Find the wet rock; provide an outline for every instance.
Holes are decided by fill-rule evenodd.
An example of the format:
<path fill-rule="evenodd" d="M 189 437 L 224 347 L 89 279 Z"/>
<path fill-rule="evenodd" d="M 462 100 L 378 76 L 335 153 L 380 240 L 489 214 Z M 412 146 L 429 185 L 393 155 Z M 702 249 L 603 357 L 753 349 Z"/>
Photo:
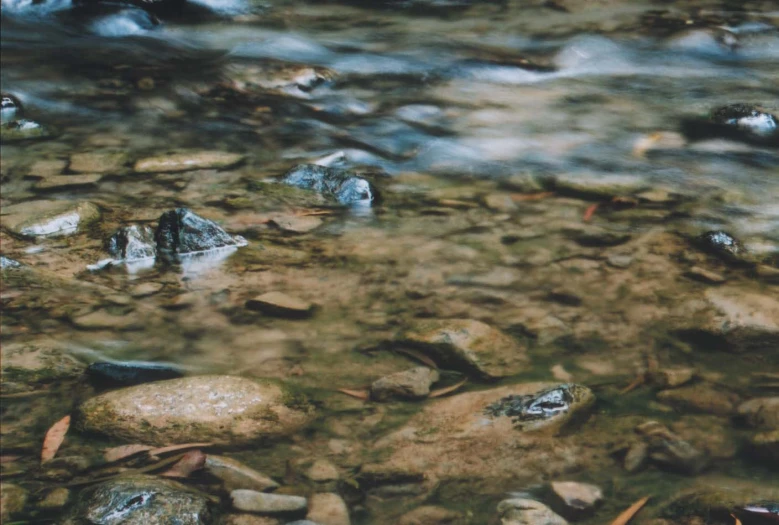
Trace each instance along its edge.
<path fill-rule="evenodd" d="M 84 524 L 111 525 L 119 523 L 130 525 L 162 525 L 172 523 L 183 525 L 205 525 L 213 522 L 206 497 L 175 481 L 140 475 L 120 477 L 83 490 L 79 495 L 78 500 L 63 523 L 65 525 L 79 525 Z"/>
<path fill-rule="evenodd" d="M 312 190 L 334 198 L 341 204 L 346 205 L 362 204 L 367 205 L 378 199 L 378 194 L 374 185 L 367 180 L 350 171 L 311 164 L 302 164 L 295 167 L 282 177 L 281 182 L 299 188 Z"/>
<path fill-rule="evenodd" d="M 398 525 L 455 525 L 461 522 L 461 515 L 458 513 L 439 506 L 425 505 L 408 512 L 399 518 Z"/>
<path fill-rule="evenodd" d="M 617 254 L 613 254 L 608 256 L 607 261 L 608 265 L 612 267 L 622 269 L 627 268 L 631 265 L 633 261 L 633 257 L 629 255 Z"/>
<path fill-rule="evenodd" d="M 644 442 L 640 442 L 633 445 L 628 449 L 624 458 L 623 463 L 624 468 L 627 472 L 632 473 L 640 471 L 647 465 L 649 458 L 649 448 L 648 444 Z"/>
<path fill-rule="evenodd" d="M 282 525 L 282 522 L 275 518 L 264 516 L 260 516 L 252 514 L 240 513 L 242 514 L 230 514 L 223 516 L 219 523 L 222 525 Z"/>
<path fill-rule="evenodd" d="M 779 397 L 764 397 L 749 400 L 738 406 L 737 413 L 742 418 L 751 426 L 756 428 L 775 429 L 779 429 Z"/>
<path fill-rule="evenodd" d="M 273 225 L 286 232 L 299 233 L 305 233 L 314 230 L 323 224 L 323 220 L 318 217 L 312 216 L 291 216 L 276 217 L 271 222 Z"/>
<path fill-rule="evenodd" d="M 23 110 L 22 105 L 18 98 L 11 94 L 3 93 L 0 96 L 0 124 L 5 124 L 21 118 Z"/>
<path fill-rule="evenodd" d="M 524 193 L 542 192 L 545 188 L 540 177 L 528 172 L 524 172 L 522 173 L 515 173 L 505 179 L 501 179 L 499 182 L 501 186 L 509 190 Z"/>
<path fill-rule="evenodd" d="M 702 384 L 692 386 L 677 388 L 662 391 L 657 394 L 657 399 L 661 402 L 685 410 L 691 410 L 704 413 L 720 415 L 732 415 L 735 411 L 735 407 L 738 402 L 738 396 L 734 394 L 715 389 L 708 385 Z"/>
<path fill-rule="evenodd" d="M 727 232 L 716 230 L 718 231 L 709 231 L 702 234 L 696 239 L 697 246 L 702 250 L 717 256 L 726 261 L 734 263 L 743 262 L 746 254 L 746 250 L 741 242 Z"/>
<path fill-rule="evenodd" d="M 761 432 L 757 433 L 750 437 L 749 442 L 749 446 L 752 451 L 757 457 L 768 460 L 775 463 L 779 463 L 779 430 L 770 430 L 772 431 Z"/>
<path fill-rule="evenodd" d="M 130 295 L 134 298 L 142 298 L 150 296 L 155 294 L 159 292 L 164 288 L 164 284 L 156 282 L 147 282 L 137 285 L 130 289 Z"/>
<path fill-rule="evenodd" d="M 497 510 L 500 517 L 502 525 L 567 525 L 568 522 L 563 518 L 555 513 L 548 507 L 542 503 L 535 500 L 523 498 L 515 498 L 501 501 L 498 505 Z"/>
<path fill-rule="evenodd" d="M 211 474 L 223 481 L 224 489 L 230 492 L 237 489 L 246 489 L 256 491 L 272 491 L 280 486 L 272 479 L 265 475 L 232 458 L 212 454 L 208 454 L 206 458 L 204 469 Z"/>
<path fill-rule="evenodd" d="M 604 199 L 635 194 L 650 188 L 650 184 L 641 177 L 629 175 L 614 175 L 574 173 L 554 176 L 553 182 L 554 188 L 559 194 L 598 199 Z"/>
<path fill-rule="evenodd" d="M 23 510 L 28 498 L 27 491 L 18 485 L 3 482 L 5 483 L 0 483 L 0 521 L 4 522 L 8 521 L 11 516 Z"/>
<path fill-rule="evenodd" d="M 137 317 L 130 315 L 118 313 L 114 315 L 105 310 L 99 310 L 73 318 L 71 321 L 75 327 L 85 330 L 136 330 L 142 327 Z"/>
<path fill-rule="evenodd" d="M 53 510 L 62 508 L 66 506 L 70 498 L 71 493 L 69 489 L 64 487 L 58 487 L 48 492 L 38 503 L 39 508 L 47 510 Z"/>
<path fill-rule="evenodd" d="M 73 357 L 66 352 L 55 340 L 41 340 L 19 343 L 4 342 L 0 347 L 0 392 L 8 393 L 30 389 L 57 382 L 77 379 L 83 371 L 84 366 Z"/>
<path fill-rule="evenodd" d="M 217 444 L 234 445 L 247 444 L 296 432 L 313 420 L 313 410 L 305 399 L 277 382 L 229 376 L 197 376 L 149 383 L 106 393 L 88 400 L 78 408 L 76 420 L 81 429 L 100 433 L 132 442 L 159 445 L 193 442 L 212 442 Z"/>
<path fill-rule="evenodd" d="M 298 496 L 274 494 L 270 494 L 251 490 L 240 489 L 238 490 L 233 490 L 230 495 L 234 509 L 250 512 L 273 515 L 305 512 L 308 507 L 308 503 L 306 498 Z"/>
<path fill-rule="evenodd" d="M 422 321 L 401 335 L 399 343 L 419 348 L 434 359 L 438 364 L 463 369 L 489 379 L 511 376 L 525 370 L 529 364 L 525 349 L 511 337 L 480 321 L 467 319 Z"/>
<path fill-rule="evenodd" d="M 0 141 L 5 142 L 13 142 L 29 140 L 50 138 L 54 136 L 54 132 L 50 129 L 34 121 L 25 119 L 19 119 L 8 123 L 0 124 Z"/>
<path fill-rule="evenodd" d="M 119 229 L 107 242 L 107 250 L 116 260 L 123 260 L 128 262 L 152 258 L 156 257 L 156 244 L 153 230 L 147 226 L 131 225 Z"/>
<path fill-rule="evenodd" d="M 39 191 L 45 191 L 66 189 L 81 188 L 95 186 L 103 176 L 101 175 L 84 174 L 86 175 L 81 175 L 57 176 L 44 178 L 37 182 L 34 188 Z"/>
<path fill-rule="evenodd" d="M 488 406 L 485 410 L 486 414 L 493 417 L 510 417 L 516 428 L 523 430 L 535 430 L 554 427 L 559 429 L 575 421 L 574 415 L 586 416 L 589 408 L 594 404 L 595 396 L 589 388 L 575 384 L 563 384 L 528 395 L 510 395 Z"/>
<path fill-rule="evenodd" d="M 19 236 L 32 238 L 37 237 L 60 236 L 71 235 L 81 231 L 100 218 L 100 210 L 95 204 L 88 202 L 77 202 L 54 200 L 38 200 L 2 207 L 2 222 L 5 229 Z"/>
<path fill-rule="evenodd" d="M 371 396 L 374 400 L 383 401 L 391 398 L 408 399 L 419 399 L 427 397 L 430 391 L 430 386 L 439 379 L 439 375 L 437 371 L 426 367 L 417 367 L 412 369 L 388 375 L 373 382 L 371 386 Z"/>
<path fill-rule="evenodd" d="M 39 177 L 43 178 L 56 176 L 61 174 L 67 166 L 67 161 L 56 159 L 48 159 L 46 160 L 39 160 L 34 162 L 31 166 L 28 175 L 34 177 Z"/>
<path fill-rule="evenodd" d="M 142 159 L 135 163 L 134 170 L 140 173 L 155 173 L 178 172 L 206 169 L 226 169 L 237 165 L 245 159 L 245 155 L 241 154 L 218 151 L 195 151 L 176 153 Z"/>
<path fill-rule="evenodd" d="M 503 193 L 490 193 L 484 197 L 484 203 L 486 207 L 492 210 L 504 212 L 513 212 L 518 208 L 516 203 L 512 199 L 510 195 Z"/>
<path fill-rule="evenodd" d="M 93 385 L 104 387 L 131 386 L 150 382 L 183 377 L 183 370 L 173 365 L 168 364 L 138 361 L 112 362 L 94 362 L 86 368 L 87 376 Z"/>
<path fill-rule="evenodd" d="M 311 480 L 317 482 L 321 482 L 334 481 L 340 479 L 340 474 L 336 466 L 324 459 L 320 459 L 315 461 L 307 471 L 306 476 Z"/>
<path fill-rule="evenodd" d="M 626 243 L 631 239 L 631 235 L 627 233 L 616 232 L 592 227 L 567 232 L 568 236 L 580 245 L 586 247 L 608 247 L 617 246 Z"/>
<path fill-rule="evenodd" d="M 79 173 L 100 174 L 112 173 L 114 174 L 122 170 L 127 159 L 127 155 L 122 152 L 98 152 L 94 153 L 80 153 L 72 155 L 70 158 L 68 169 L 73 172 Z"/>
<path fill-rule="evenodd" d="M 322 525 L 350 525 L 351 522 L 347 506 L 343 499 L 337 494 L 333 493 L 319 493 L 311 496 L 309 503 L 309 510 L 306 519 Z"/>
<path fill-rule="evenodd" d="M 661 467 L 673 471 L 691 475 L 699 474 L 709 463 L 706 455 L 656 421 L 651 421 L 638 426 L 636 430 L 643 438 L 647 446 L 647 451 L 649 455 L 649 459 Z"/>
<path fill-rule="evenodd" d="M 717 123 L 733 126 L 752 136 L 764 138 L 774 136 L 778 131 L 776 117 L 753 106 L 746 104 L 732 104 L 714 110 L 712 114 L 712 120 Z"/>
<path fill-rule="evenodd" d="M 269 315 L 292 318 L 303 318 L 310 317 L 315 312 L 315 305 L 297 298 L 287 295 L 281 292 L 274 291 L 266 293 L 252 299 L 246 300 L 246 308 L 259 311 Z"/>
<path fill-rule="evenodd" d="M 695 368 L 664 368 L 651 375 L 651 381 L 655 384 L 661 387 L 670 388 L 677 387 L 685 384 L 692 380 L 696 373 Z"/>
<path fill-rule="evenodd" d="M 718 273 L 696 266 L 694 266 L 688 270 L 685 274 L 688 278 L 708 284 L 721 284 L 726 281 L 725 277 Z"/>
<path fill-rule="evenodd" d="M 556 386 L 548 383 L 527 383 L 459 394 L 430 403 L 398 430 L 378 441 L 375 446 L 377 453 L 387 452 L 389 456 L 383 463 L 362 465 L 361 475 L 369 482 L 380 483 L 418 482 L 423 479 L 472 479 L 476 483 L 491 484 L 499 488 L 508 480 L 534 482 L 553 472 L 560 474 L 581 465 L 582 451 L 574 440 L 560 434 L 576 428 L 573 423 L 587 419 L 594 397 L 584 386 L 566 411 L 561 405 L 548 406 L 537 395 L 549 396 Z M 520 406 L 531 406 L 532 429 L 514 422 L 527 412 L 514 417 L 502 414 L 502 406 L 517 399 L 535 399 L 539 404 L 523 402 Z M 517 453 L 518 449 L 528 453 Z"/>
<path fill-rule="evenodd" d="M 157 251 L 169 255 L 177 254 L 182 255 L 208 251 L 223 248 L 245 246 L 246 242 L 242 237 L 238 236 L 233 237 L 213 221 L 201 217 L 185 208 L 179 208 L 163 213 L 159 220 L 155 236 Z"/>
<path fill-rule="evenodd" d="M 574 482 L 551 482 L 550 487 L 556 503 L 551 505 L 558 513 L 569 519 L 580 519 L 592 515 L 603 500 L 603 495 L 602 491 L 598 486 L 586 483 Z"/>

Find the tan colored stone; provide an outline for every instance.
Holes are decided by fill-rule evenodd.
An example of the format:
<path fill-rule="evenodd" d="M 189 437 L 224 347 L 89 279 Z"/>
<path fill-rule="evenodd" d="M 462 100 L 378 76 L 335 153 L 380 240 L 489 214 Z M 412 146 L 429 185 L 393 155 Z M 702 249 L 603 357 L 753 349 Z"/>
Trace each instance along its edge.
<path fill-rule="evenodd" d="M 340 474 L 336 466 L 324 459 L 317 459 L 308 470 L 306 475 L 310 480 L 318 482 L 332 481 L 339 480 Z"/>
<path fill-rule="evenodd" d="M 109 173 L 115 173 L 122 170 L 127 160 L 127 155 L 123 152 L 87 152 L 74 154 L 70 157 L 69 170 L 78 173 L 104 174 Z"/>
<path fill-rule="evenodd" d="M 246 307 L 253 310 L 257 310 L 270 315 L 275 315 L 285 317 L 307 317 L 313 314 L 315 309 L 314 304 L 286 294 L 276 291 L 272 291 L 246 301 Z"/>
<path fill-rule="evenodd" d="M 220 151 L 195 151 L 191 152 L 182 152 L 142 159 L 135 163 L 134 170 L 141 173 L 151 173 L 178 172 L 205 169 L 224 169 L 236 165 L 245 159 L 245 155 Z"/>
<path fill-rule="evenodd" d="M 208 454 L 205 462 L 204 469 L 211 474 L 222 480 L 225 490 L 230 491 L 238 489 L 248 489 L 258 491 L 263 491 L 272 490 L 278 488 L 279 484 L 269 477 L 234 459 L 228 457 L 211 454 Z"/>
<path fill-rule="evenodd" d="M 311 496 L 309 503 L 309 510 L 306 518 L 320 525 L 350 525 L 351 522 L 348 509 L 345 502 L 338 494 L 332 493 L 319 493 Z"/>

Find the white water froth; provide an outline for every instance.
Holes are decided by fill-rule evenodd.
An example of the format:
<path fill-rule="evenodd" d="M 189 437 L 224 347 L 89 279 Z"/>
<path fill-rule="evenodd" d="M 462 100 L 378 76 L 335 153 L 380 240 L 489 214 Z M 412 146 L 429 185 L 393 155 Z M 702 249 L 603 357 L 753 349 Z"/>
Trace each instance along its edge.
<path fill-rule="evenodd" d="M 101 36 L 112 37 L 117 37 L 142 34 L 147 32 L 151 25 L 148 15 L 135 13 L 136 10 L 123 10 L 118 13 L 98 19 L 89 26 L 92 32 Z M 142 19 L 143 16 L 147 16 L 147 20 Z"/>
<path fill-rule="evenodd" d="M 249 13 L 251 11 L 251 7 L 247 1 L 243 0 L 189 0 L 191 3 L 203 6 L 216 13 L 224 15 L 237 15 Z"/>
<path fill-rule="evenodd" d="M 71 8 L 72 4 L 71 0 L 48 0 L 44 2 L 36 4 L 33 0 L 1 0 L 0 3 L 4 14 L 9 13 L 24 15 L 34 15 L 39 16 Z"/>

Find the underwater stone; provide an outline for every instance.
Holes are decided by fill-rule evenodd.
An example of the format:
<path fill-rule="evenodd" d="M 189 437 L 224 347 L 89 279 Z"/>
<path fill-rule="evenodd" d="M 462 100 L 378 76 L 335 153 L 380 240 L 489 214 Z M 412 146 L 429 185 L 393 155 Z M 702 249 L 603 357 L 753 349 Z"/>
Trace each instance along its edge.
<path fill-rule="evenodd" d="M 334 197 L 338 202 L 345 205 L 354 204 L 369 204 L 377 198 L 378 194 L 375 187 L 367 180 L 358 176 L 353 172 L 346 170 L 312 164 L 302 164 L 295 167 L 282 177 L 282 182 L 299 188 L 313 190 L 320 193 Z"/>
<path fill-rule="evenodd" d="M 100 217 L 100 210 L 95 204 L 88 202 L 75 202 L 60 200 L 40 200 L 38 201 L 25 202 L 4 207 L 2 211 L 3 219 L 3 227 L 17 235 L 31 238 L 38 237 L 61 236 L 75 234 L 85 226 L 94 222 Z"/>
<path fill-rule="evenodd" d="M 246 241 L 240 236 L 233 237 L 213 221 L 201 217 L 185 208 L 179 208 L 164 213 L 160 218 L 155 238 L 158 251 L 170 254 L 187 254 L 201 252 L 228 247 L 237 247 L 246 245 Z"/>

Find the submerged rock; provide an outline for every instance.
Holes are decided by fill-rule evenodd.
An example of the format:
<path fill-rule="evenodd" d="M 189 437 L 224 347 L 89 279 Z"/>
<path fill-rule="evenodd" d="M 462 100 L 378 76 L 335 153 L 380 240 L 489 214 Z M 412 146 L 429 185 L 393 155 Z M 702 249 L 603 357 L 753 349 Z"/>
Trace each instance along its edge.
<path fill-rule="evenodd" d="M 8 123 L 0 124 L 0 140 L 7 142 L 20 141 L 24 140 L 50 138 L 54 135 L 52 131 L 38 123 L 34 121 L 25 119 L 19 119 Z"/>
<path fill-rule="evenodd" d="M 509 395 L 488 406 L 485 410 L 485 414 L 494 417 L 510 416 L 515 427 L 522 430 L 536 430 L 553 426 L 559 428 L 572 422 L 574 415 L 586 415 L 586 410 L 594 404 L 595 396 L 589 388 L 575 384 L 564 384 L 528 395 Z"/>
<path fill-rule="evenodd" d="M 779 396 L 773 397 L 765 397 L 752 399 L 741 404 L 737 409 L 738 415 L 746 421 L 751 426 L 756 428 L 779 429 Z"/>
<path fill-rule="evenodd" d="M 555 501 L 552 507 L 560 514 L 569 519 L 580 519 L 592 515 L 596 509 L 603 501 L 603 492 L 598 486 L 586 483 L 565 481 L 559 482 L 555 481 L 550 484 L 550 489 Z"/>
<path fill-rule="evenodd" d="M 572 173 L 558 175 L 553 178 L 553 188 L 561 194 L 589 198 L 602 199 L 635 194 L 650 188 L 650 184 L 642 177 L 631 175 L 616 175 L 602 174 Z"/>
<path fill-rule="evenodd" d="M 323 525 L 351 525 L 348 507 L 342 498 L 337 493 L 318 493 L 311 495 L 309 503 L 309 510 L 306 518 L 311 521 Z"/>
<path fill-rule="evenodd" d="M 88 202 L 77 202 L 58 200 L 37 200 L 6 206 L 2 210 L 2 223 L 4 228 L 17 235 L 27 238 L 71 235 L 81 231 L 100 218 L 100 210 L 95 204 Z"/>
<path fill-rule="evenodd" d="M 360 204 L 369 204 L 377 199 L 378 195 L 375 186 L 366 179 L 359 176 L 353 172 L 341 169 L 311 164 L 302 164 L 295 167 L 282 177 L 281 182 L 300 188 L 312 190 L 334 198 L 340 203 L 345 205 Z"/>
<path fill-rule="evenodd" d="M 208 251 L 223 248 L 245 246 L 246 242 L 242 237 L 238 236 L 233 237 L 213 221 L 201 217 L 184 207 L 162 213 L 155 234 L 155 239 L 158 253 L 164 253 L 168 255 L 178 254 L 182 255 Z"/>
<path fill-rule="evenodd" d="M 708 464 L 708 459 L 704 453 L 656 421 L 650 421 L 637 427 L 636 431 L 642 436 L 646 445 L 646 451 L 649 459 L 662 468 L 672 471 L 690 475 L 699 474 Z"/>
<path fill-rule="evenodd" d="M 7 393 L 26 390 L 61 381 L 77 380 L 83 371 L 83 365 L 70 355 L 54 340 L 43 339 L 17 343 L 5 342 L 0 346 L 0 392 Z"/>
<path fill-rule="evenodd" d="M 77 502 L 70 511 L 62 525 L 114 525 L 120 523 L 124 525 L 165 525 L 175 523 L 179 525 L 206 525 L 212 523 L 207 497 L 175 481 L 140 475 L 133 475 L 114 479 L 84 490 L 80 494 Z"/>
<path fill-rule="evenodd" d="M 246 308 L 259 311 L 266 314 L 280 317 L 297 318 L 303 318 L 310 317 L 314 312 L 316 308 L 314 304 L 295 297 L 290 296 L 281 292 L 268 292 L 252 299 L 246 300 Z"/>
<path fill-rule="evenodd" d="M 278 382 L 230 376 L 199 376 L 148 383 L 109 392 L 88 400 L 79 407 L 76 419 L 81 429 L 135 442 L 157 445 L 165 445 L 198 441 L 227 445 L 248 444 L 293 433 L 305 426 L 314 418 L 313 409 L 301 395 L 295 394 Z"/>
<path fill-rule="evenodd" d="M 253 469 L 234 459 L 209 453 L 206 458 L 204 469 L 208 472 L 221 480 L 226 491 L 232 491 L 238 489 L 247 489 L 255 491 L 271 491 L 279 487 L 279 484 L 267 476 Z"/>
<path fill-rule="evenodd" d="M 525 348 L 508 335 L 477 320 L 463 319 L 451 319 L 420 322 L 400 336 L 398 343 L 418 348 L 428 354 L 441 365 L 445 364 L 470 371 L 489 379 L 511 376 L 525 370 L 529 364 Z"/>
<path fill-rule="evenodd" d="M 516 498 L 501 501 L 498 505 L 497 510 L 500 517 L 502 525 L 568 525 L 567 521 L 541 502 L 532 499 L 524 498 Z"/>
<path fill-rule="evenodd" d="M 234 508 L 238 510 L 273 515 L 305 512 L 308 506 L 308 501 L 304 497 L 289 495 L 271 494 L 250 490 L 240 489 L 238 490 L 233 490 L 230 494 Z"/>
<path fill-rule="evenodd" d="M 141 173 L 153 173 L 178 172 L 205 169 L 225 169 L 237 165 L 245 159 L 245 155 L 220 151 L 197 151 L 193 152 L 184 152 L 141 159 L 134 166 L 135 171 Z"/>
<path fill-rule="evenodd" d="M 98 174 L 115 173 L 122 170 L 127 159 L 127 155 L 122 152 L 87 152 L 71 155 L 68 167 L 70 171 L 78 173 Z"/>
<path fill-rule="evenodd" d="M 104 362 L 93 363 L 87 367 L 86 372 L 91 383 L 100 386 L 110 387 L 119 386 L 131 386 L 150 382 L 183 377 L 183 371 L 175 366 L 167 364 L 137 361 L 117 362 Z"/>
<path fill-rule="evenodd" d="M 17 485 L 9 483 L 0 483 L 0 521 L 4 523 L 13 515 L 23 510 L 28 498 L 28 494 L 25 489 Z"/>

